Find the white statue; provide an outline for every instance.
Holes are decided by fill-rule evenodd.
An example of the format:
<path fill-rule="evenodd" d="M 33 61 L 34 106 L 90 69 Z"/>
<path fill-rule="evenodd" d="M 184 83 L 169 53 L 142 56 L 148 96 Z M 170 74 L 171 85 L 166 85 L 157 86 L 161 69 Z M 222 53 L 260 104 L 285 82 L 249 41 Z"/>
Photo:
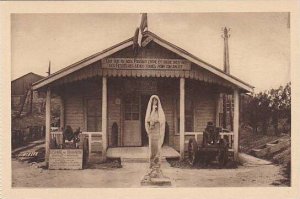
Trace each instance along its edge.
<path fill-rule="evenodd" d="M 163 110 L 161 104 L 159 97 L 156 95 L 152 95 L 148 103 L 145 120 L 145 126 L 149 139 L 150 162 L 150 168 L 151 170 L 149 174 L 144 177 L 147 178 L 162 178 L 164 177 L 162 173 L 160 168 L 161 156 L 161 149 L 163 144 L 165 133 L 165 115 Z"/>

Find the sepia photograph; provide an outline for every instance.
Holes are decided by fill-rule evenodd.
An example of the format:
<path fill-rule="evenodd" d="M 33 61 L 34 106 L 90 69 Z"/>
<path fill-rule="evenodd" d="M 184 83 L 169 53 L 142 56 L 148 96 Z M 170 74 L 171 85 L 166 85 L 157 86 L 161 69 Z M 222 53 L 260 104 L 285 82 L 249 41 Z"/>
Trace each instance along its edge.
<path fill-rule="evenodd" d="M 296 80 L 299 72 L 300 56 L 300 4 L 293 1 L 286 2 L 273 0 L 257 2 L 224 1 L 202 2 L 94 2 L 0 2 L 1 69 L 1 122 L 0 126 L 1 154 L 0 198 L 75 198 L 221 198 L 251 198 L 294 199 L 300 196 L 299 188 L 300 148 L 297 119 L 300 115 L 299 85 Z"/>
<path fill-rule="evenodd" d="M 106 188 L 150 187 L 240 187 L 291 186 L 291 94 L 290 61 L 290 13 L 184 13 L 94 14 L 11 14 L 12 54 L 11 108 L 12 187 L 101 187 Z"/>

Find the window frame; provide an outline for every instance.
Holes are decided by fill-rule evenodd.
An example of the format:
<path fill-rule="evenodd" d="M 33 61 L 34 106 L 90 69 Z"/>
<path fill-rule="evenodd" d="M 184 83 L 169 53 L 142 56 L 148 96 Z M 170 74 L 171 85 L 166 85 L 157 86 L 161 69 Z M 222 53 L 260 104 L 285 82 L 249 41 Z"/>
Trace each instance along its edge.
<path fill-rule="evenodd" d="M 85 114 L 84 112 L 85 122 L 85 128 L 87 132 L 102 132 L 102 121 L 101 123 L 102 119 L 102 98 L 97 96 L 98 97 L 85 97 L 84 100 Z M 89 116 L 88 109 L 88 101 L 91 100 L 99 100 L 99 105 L 101 106 L 100 109 L 100 113 L 98 116 L 97 114 L 93 117 L 94 116 Z M 89 117 L 98 118 L 96 121 L 99 121 L 99 126 L 100 126 L 99 130 L 93 131 L 92 131 L 88 129 L 88 119 Z"/>

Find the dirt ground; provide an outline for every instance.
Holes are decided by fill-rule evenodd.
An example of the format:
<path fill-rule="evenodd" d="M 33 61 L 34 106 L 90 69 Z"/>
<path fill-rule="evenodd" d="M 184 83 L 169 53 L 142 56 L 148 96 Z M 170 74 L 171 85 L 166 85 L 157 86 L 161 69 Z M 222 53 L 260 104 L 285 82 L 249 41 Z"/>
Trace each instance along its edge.
<path fill-rule="evenodd" d="M 247 128 L 242 128 L 241 131 L 240 148 L 242 153 L 243 152 L 249 154 L 251 154 L 251 150 L 259 147 L 268 143 L 279 139 L 283 139 L 290 140 L 290 134 L 281 133 L 279 136 L 273 135 L 276 133 L 272 132 L 272 128 L 268 133 L 269 134 L 261 134 L 263 133 L 254 134 L 251 129 Z M 285 179 L 281 180 L 279 184 L 285 183 L 288 187 L 292 184 L 290 179 L 291 175 L 291 145 L 286 146 L 286 147 L 275 153 L 269 154 L 262 158 L 270 161 L 277 165 L 280 165 L 281 170 L 279 171 L 284 175 Z M 273 183 L 278 185 L 278 182 Z"/>
<path fill-rule="evenodd" d="M 74 170 L 48 170 L 40 168 L 37 168 L 37 165 L 13 159 L 12 164 L 13 171 L 12 176 L 12 187 L 19 187 L 90 187 L 88 188 L 96 187 L 100 188 L 119 187 L 127 188 L 132 187 L 141 187 L 140 181 L 147 171 L 148 164 L 146 163 L 122 162 L 122 168 L 96 169 Z M 279 184 L 274 183 L 283 179 L 283 177 L 280 173 L 280 167 L 272 164 L 240 166 L 236 169 L 183 169 L 170 167 L 169 163 L 163 162 L 162 167 L 164 174 L 170 178 L 172 182 L 172 187 L 253 187 L 278 186 Z"/>

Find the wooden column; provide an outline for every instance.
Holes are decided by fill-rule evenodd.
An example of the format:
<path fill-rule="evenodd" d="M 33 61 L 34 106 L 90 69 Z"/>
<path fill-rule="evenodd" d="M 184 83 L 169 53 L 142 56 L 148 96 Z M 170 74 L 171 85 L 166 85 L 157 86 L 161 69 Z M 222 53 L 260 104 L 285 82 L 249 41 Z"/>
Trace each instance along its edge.
<path fill-rule="evenodd" d="M 180 154 L 182 161 L 184 158 L 184 143 L 185 135 L 184 137 L 185 129 L 185 80 L 184 78 L 180 78 L 180 127 Z"/>
<path fill-rule="evenodd" d="M 61 131 L 63 127 L 64 128 L 65 123 L 65 119 L 64 114 L 65 114 L 64 103 L 64 99 L 61 95 L 60 100 L 60 129 Z"/>
<path fill-rule="evenodd" d="M 220 114 L 219 116 L 220 112 L 220 106 L 221 96 L 218 92 L 218 94 L 216 94 L 216 111 L 215 120 L 215 124 L 216 126 L 220 126 Z"/>
<path fill-rule="evenodd" d="M 239 142 L 239 94 L 238 90 L 234 90 L 234 110 L 233 123 L 234 141 L 234 160 L 237 161 L 238 161 Z"/>
<path fill-rule="evenodd" d="M 107 141 L 107 77 L 102 77 L 102 141 L 103 149 L 102 153 L 105 160 L 106 157 Z"/>
<path fill-rule="evenodd" d="M 49 159 L 49 155 L 50 139 L 51 121 L 51 92 L 50 88 L 48 88 L 46 94 L 46 102 L 45 119 L 45 160 L 47 165 L 48 165 Z"/>
<path fill-rule="evenodd" d="M 33 111 L 33 93 L 32 86 L 31 84 L 30 98 L 30 109 L 29 111 L 32 115 Z"/>

